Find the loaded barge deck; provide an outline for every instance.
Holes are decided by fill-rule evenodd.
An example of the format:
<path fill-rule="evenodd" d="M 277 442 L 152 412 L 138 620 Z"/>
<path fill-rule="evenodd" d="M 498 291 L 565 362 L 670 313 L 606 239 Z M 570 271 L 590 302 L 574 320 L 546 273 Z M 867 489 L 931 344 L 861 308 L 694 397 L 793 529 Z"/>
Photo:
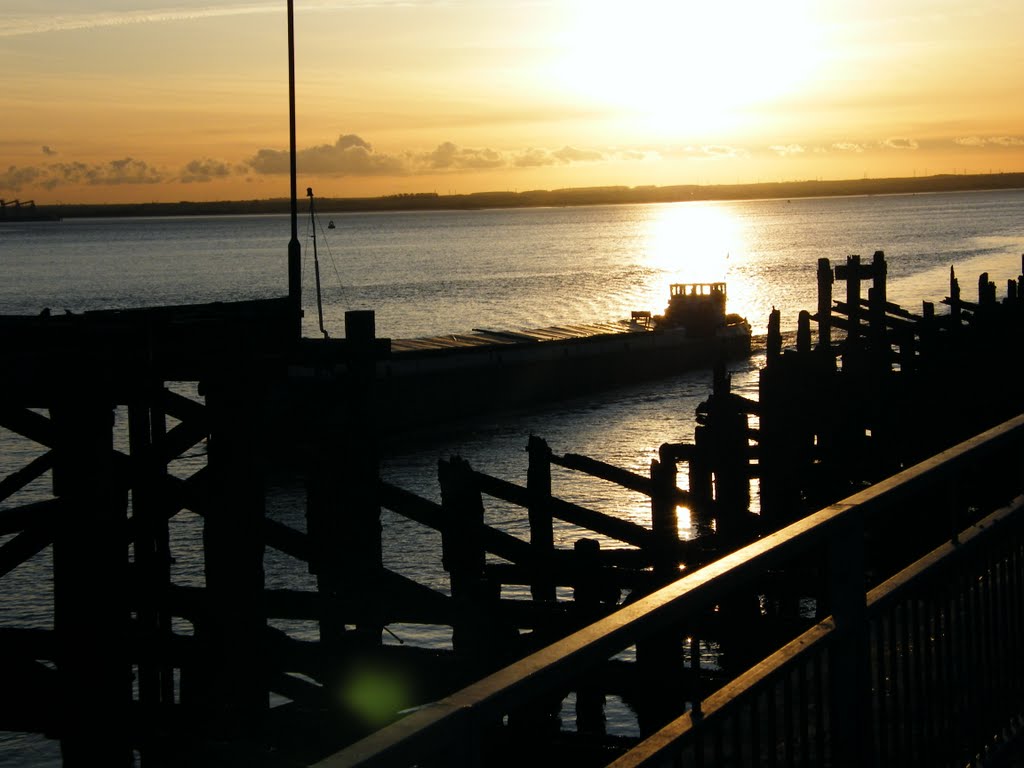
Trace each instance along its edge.
<path fill-rule="evenodd" d="M 384 430 L 411 428 L 464 419 L 499 410 L 508 410 L 633 384 L 704 367 L 750 354 L 751 331 L 745 319 L 725 313 L 725 283 L 672 285 L 669 307 L 662 316 L 636 311 L 628 321 L 563 325 L 521 330 L 475 329 L 471 332 L 412 339 L 375 339 L 373 312 L 357 311 L 346 313 L 346 340 L 373 351 L 372 388 L 379 411 L 376 421 Z M 303 371 L 293 371 L 301 379 Z"/>

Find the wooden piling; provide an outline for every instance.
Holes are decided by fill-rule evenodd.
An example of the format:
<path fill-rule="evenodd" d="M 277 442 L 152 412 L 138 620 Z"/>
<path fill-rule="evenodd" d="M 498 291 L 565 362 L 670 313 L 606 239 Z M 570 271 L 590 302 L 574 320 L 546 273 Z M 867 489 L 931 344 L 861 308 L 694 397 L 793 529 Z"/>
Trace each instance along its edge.
<path fill-rule="evenodd" d="M 831 346 L 831 334 L 832 290 L 834 282 L 834 275 L 828 258 L 824 257 L 818 259 L 817 276 L 817 311 L 818 333 L 818 347 L 823 350 L 829 350 Z"/>
<path fill-rule="evenodd" d="M 530 434 L 527 447 L 528 457 L 527 485 L 528 499 L 528 515 L 530 531 L 530 542 L 538 557 L 538 562 L 546 562 L 554 548 L 553 520 L 551 508 L 552 487 L 551 482 L 551 450 L 543 439 Z M 554 601 L 556 596 L 554 584 L 540 568 L 531 585 L 531 594 L 534 600 Z"/>
<path fill-rule="evenodd" d="M 652 490 L 651 498 L 652 526 L 656 548 L 654 570 L 656 580 L 667 582 L 679 577 L 678 544 L 678 517 L 676 509 L 676 466 L 674 461 L 652 460 L 650 467 Z"/>
<path fill-rule="evenodd" d="M 860 324 L 860 297 L 861 293 L 860 284 L 861 276 L 859 255 L 848 255 L 845 272 L 837 266 L 837 279 L 841 275 L 845 277 L 849 324 L 851 329 L 847 332 L 855 338 L 861 333 Z"/>
<path fill-rule="evenodd" d="M 65 766 L 128 765 L 130 761 L 128 734 L 132 679 L 128 650 L 129 624 L 128 586 L 129 576 L 124 543 L 127 537 L 127 498 L 116 482 L 112 436 L 113 417 L 111 404 L 96 392 L 67 392 L 49 409 L 55 433 L 53 492 L 62 502 L 54 533 L 54 626 L 57 640 L 56 657 L 59 691 L 57 730 L 60 737 L 63 761 Z"/>
<path fill-rule="evenodd" d="M 468 462 L 458 456 L 438 462 L 438 476 L 446 525 L 442 533 L 442 565 L 449 575 L 452 598 L 461 605 L 460 618 L 453 624 L 453 645 L 457 653 L 463 654 L 480 665 L 486 656 L 483 633 L 471 610 L 474 604 L 486 598 L 484 575 L 485 551 L 482 541 L 484 514 L 482 497 Z"/>
<path fill-rule="evenodd" d="M 264 573 L 263 567 L 264 471 L 262 464 L 260 380 L 256 372 L 241 368 L 208 381 L 202 389 L 209 413 L 208 465 L 210 474 L 209 501 L 203 532 L 206 591 L 205 609 L 194 633 L 200 644 L 200 663 L 189 688 L 189 703 L 203 718 L 197 725 L 215 738 L 258 737 L 268 706 L 268 686 L 264 664 L 266 621 L 263 605 Z"/>

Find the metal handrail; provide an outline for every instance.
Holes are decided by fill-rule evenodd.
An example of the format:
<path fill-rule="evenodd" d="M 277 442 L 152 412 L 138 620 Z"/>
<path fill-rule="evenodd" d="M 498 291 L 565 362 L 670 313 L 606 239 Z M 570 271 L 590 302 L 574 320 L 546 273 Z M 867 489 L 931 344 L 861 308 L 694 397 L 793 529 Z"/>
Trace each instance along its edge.
<path fill-rule="evenodd" d="M 678 622 L 687 612 L 713 603 L 767 568 L 823 545 L 842 543 L 852 531 L 860 531 L 865 519 L 900 502 L 916 491 L 939 482 L 952 482 L 959 471 L 986 455 L 1024 441 L 1024 414 L 989 430 L 744 547 L 681 578 L 602 619 L 378 731 L 315 764 L 317 768 L 337 768 L 405 765 L 422 760 L 423 755 L 448 746 L 463 750 L 469 764 L 475 764 L 473 736 L 480 728 L 542 693 L 574 679 L 591 666 Z M 852 600 L 852 611 L 866 610 L 866 596 L 859 579 L 851 579 L 859 595 Z M 829 634 L 832 626 L 825 624 L 811 630 L 802 642 Z M 844 623 L 839 611 L 851 608 L 835 605 L 833 621 Z"/>

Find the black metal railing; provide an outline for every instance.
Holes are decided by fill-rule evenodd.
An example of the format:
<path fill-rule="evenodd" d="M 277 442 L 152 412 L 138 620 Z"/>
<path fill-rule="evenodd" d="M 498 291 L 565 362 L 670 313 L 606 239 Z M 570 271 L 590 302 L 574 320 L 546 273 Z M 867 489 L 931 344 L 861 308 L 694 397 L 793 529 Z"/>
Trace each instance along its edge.
<path fill-rule="evenodd" d="M 317 764 L 321 766 L 477 765 L 502 764 L 493 751 L 495 731 L 513 722 L 505 717 L 572 686 L 624 649 L 635 647 L 640 668 L 645 644 L 668 639 L 689 652 L 659 657 L 700 667 L 700 635 L 693 617 L 725 605 L 744 589 L 764 594 L 766 579 L 799 563 L 816 565 L 814 622 L 780 641 L 744 672 L 702 696 L 669 703 L 678 711 L 662 710 L 662 727 L 648 729 L 631 747 L 613 755 L 613 767 L 664 765 L 964 765 L 980 762 L 1012 737 L 1024 708 L 1024 663 L 1019 652 L 1024 636 L 1024 414 L 765 537 L 642 598 L 607 617 L 387 727 Z"/>

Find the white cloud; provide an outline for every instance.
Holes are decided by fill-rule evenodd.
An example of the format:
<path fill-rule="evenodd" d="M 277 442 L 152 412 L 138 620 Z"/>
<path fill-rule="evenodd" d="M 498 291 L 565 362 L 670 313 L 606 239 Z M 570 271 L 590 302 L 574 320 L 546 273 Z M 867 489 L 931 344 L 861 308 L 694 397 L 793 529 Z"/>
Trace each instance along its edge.
<path fill-rule="evenodd" d="M 905 138 L 897 138 L 895 137 L 884 140 L 881 144 L 883 148 L 902 150 L 916 150 L 919 146 L 916 140 Z"/>
<path fill-rule="evenodd" d="M 1014 136 L 986 137 L 974 136 L 955 138 L 955 143 L 965 146 L 976 147 L 990 146 L 1013 147 L 1024 146 L 1024 137 Z"/>
<path fill-rule="evenodd" d="M 409 172 L 407 159 L 399 156 L 375 153 L 370 144 L 356 134 L 341 135 L 333 145 L 321 145 L 299 150 L 296 160 L 298 169 L 305 174 L 349 175 L 360 176 L 391 175 L 403 175 Z M 290 172 L 290 153 L 285 150 L 261 149 L 247 162 L 255 172 L 263 174 L 282 174 Z"/>
<path fill-rule="evenodd" d="M 796 144 L 790 144 L 786 145 L 771 145 L 769 148 L 777 154 L 781 156 L 789 156 L 803 154 L 805 151 L 803 146 Z"/>

